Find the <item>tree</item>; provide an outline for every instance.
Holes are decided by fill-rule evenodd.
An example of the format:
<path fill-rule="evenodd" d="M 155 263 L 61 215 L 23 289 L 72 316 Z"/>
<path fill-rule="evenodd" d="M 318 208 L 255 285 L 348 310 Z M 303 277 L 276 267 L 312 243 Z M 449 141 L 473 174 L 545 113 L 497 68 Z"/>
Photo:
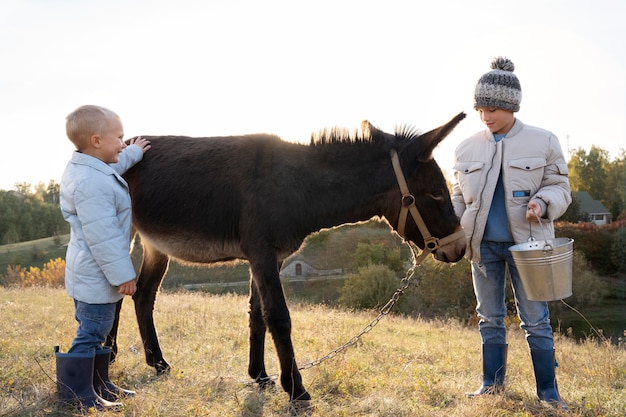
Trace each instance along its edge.
<path fill-rule="evenodd" d="M 572 194 L 572 202 L 568 207 L 566 211 L 558 220 L 565 221 L 573 223 L 577 223 L 581 218 L 582 216 L 580 204 L 577 198 Z"/>
<path fill-rule="evenodd" d="M 572 191 L 587 191 L 595 200 L 600 200 L 605 207 L 610 208 L 614 221 L 626 207 L 626 172 L 625 153 L 622 149 L 620 156 L 613 161 L 609 163 L 608 152 L 594 145 L 588 154 L 581 147 L 572 152 L 568 163 L 570 184 Z"/>
<path fill-rule="evenodd" d="M 30 183 L 17 183 L 13 191 L 0 191 L 0 244 L 14 243 L 69 233 L 69 227 L 62 217 L 58 204 L 59 185 L 51 180 L 47 187 L 44 183 L 37 184 L 33 193 Z"/>
<path fill-rule="evenodd" d="M 607 182 L 607 189 L 610 190 L 607 205 L 612 214 L 613 220 L 616 220 L 623 211 L 626 210 L 626 153 L 623 149 L 620 154 L 608 167 Z"/>
<path fill-rule="evenodd" d="M 569 164 L 570 174 L 570 184 L 573 191 L 587 191 L 594 199 L 601 200 L 607 200 L 608 195 L 606 185 L 608 174 L 609 161 L 608 156 L 608 151 L 601 149 L 593 144 L 588 155 L 584 150 L 580 148 L 572 153 Z"/>
<path fill-rule="evenodd" d="M 18 207 L 19 201 L 17 195 L 13 192 L 0 190 L 0 244 L 5 244 L 14 243 L 19 241 L 19 235 L 17 227 L 18 222 L 17 222 L 19 211 Z"/>
<path fill-rule="evenodd" d="M 18 194 L 23 196 L 30 195 L 31 193 L 31 189 L 32 187 L 30 183 L 24 182 L 19 182 L 14 184 L 14 191 Z"/>

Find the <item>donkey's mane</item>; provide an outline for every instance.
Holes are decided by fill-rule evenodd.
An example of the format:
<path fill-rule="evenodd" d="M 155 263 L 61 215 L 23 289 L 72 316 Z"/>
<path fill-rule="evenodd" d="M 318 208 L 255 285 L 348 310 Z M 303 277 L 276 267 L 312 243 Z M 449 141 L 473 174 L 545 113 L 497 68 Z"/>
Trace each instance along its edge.
<path fill-rule="evenodd" d="M 411 141 L 415 139 L 420 136 L 423 132 L 413 126 L 404 124 L 406 125 L 396 126 L 395 129 L 395 134 L 399 141 Z"/>
<path fill-rule="evenodd" d="M 338 144 L 365 143 L 372 143 L 373 141 L 372 137 L 367 133 L 355 129 L 351 131 L 349 129 L 337 127 L 323 129 L 317 132 L 312 133 L 310 142 L 311 146 L 320 146 Z"/>
<path fill-rule="evenodd" d="M 358 129 L 351 130 L 339 127 L 332 127 L 323 129 L 317 132 L 311 133 L 310 146 L 321 146 L 343 144 L 367 144 L 376 143 L 378 135 L 373 136 L 368 132 L 364 132 Z M 411 125 L 403 125 L 395 127 L 395 135 L 399 142 L 407 142 L 419 137 L 422 132 Z"/>

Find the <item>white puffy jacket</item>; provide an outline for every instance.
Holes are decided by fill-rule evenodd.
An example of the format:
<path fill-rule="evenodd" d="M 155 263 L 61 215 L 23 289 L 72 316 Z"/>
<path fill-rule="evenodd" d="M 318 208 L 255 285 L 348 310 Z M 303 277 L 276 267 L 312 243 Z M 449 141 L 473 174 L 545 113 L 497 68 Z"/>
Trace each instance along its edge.
<path fill-rule="evenodd" d="M 480 260 L 480 246 L 498 177 L 501 170 L 506 199 L 505 203 L 510 231 L 516 244 L 527 242 L 531 235 L 537 239 L 554 237 L 553 221 L 563 215 L 571 201 L 567 164 L 564 158 L 559 141 L 554 134 L 545 130 L 523 124 L 520 120 L 516 119 L 513 127 L 500 142 L 495 142 L 493 134 L 487 129 L 472 136 L 461 143 L 455 151 L 454 171 L 455 181 L 453 188 L 452 199 L 455 211 L 466 233 L 467 241 L 466 258 L 476 262 Z M 531 200 L 536 200 L 542 207 L 542 217 L 543 231 L 538 223 L 529 223 L 526 219 L 527 204 Z"/>
<path fill-rule="evenodd" d="M 143 150 L 135 145 L 130 145 L 120 153 L 118 163 L 109 165 L 98 159 L 75 151 L 63 174 L 60 190 L 60 204 L 63 217 L 70 225 L 70 239 L 66 256 L 65 284 L 68 295 L 77 300 L 92 304 L 115 303 L 124 296 L 118 292 L 118 286 L 135 278 L 136 274 L 129 255 L 131 235 L 131 202 L 127 184 L 120 175 L 143 158 Z"/>

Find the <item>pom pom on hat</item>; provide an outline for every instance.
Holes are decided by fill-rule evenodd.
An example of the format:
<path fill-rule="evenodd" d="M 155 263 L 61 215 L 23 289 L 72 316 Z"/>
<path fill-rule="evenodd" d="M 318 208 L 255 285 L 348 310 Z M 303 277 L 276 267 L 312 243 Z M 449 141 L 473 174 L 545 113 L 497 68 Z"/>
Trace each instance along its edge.
<path fill-rule="evenodd" d="M 491 66 L 492 70 L 481 77 L 476 85 L 474 97 L 474 109 L 482 107 L 497 108 L 515 112 L 519 111 L 522 96 L 520 83 L 517 77 L 513 72 L 515 68 L 514 64 L 510 59 L 503 57 L 497 57 L 492 61 Z"/>

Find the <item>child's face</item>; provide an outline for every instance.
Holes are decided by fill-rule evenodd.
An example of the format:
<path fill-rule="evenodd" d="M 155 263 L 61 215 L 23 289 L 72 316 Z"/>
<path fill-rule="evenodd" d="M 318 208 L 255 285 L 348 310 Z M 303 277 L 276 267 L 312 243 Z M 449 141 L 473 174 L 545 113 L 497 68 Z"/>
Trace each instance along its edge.
<path fill-rule="evenodd" d="M 514 124 L 515 120 L 513 112 L 501 109 L 484 107 L 481 107 L 476 110 L 478 110 L 481 120 L 493 134 L 507 134 Z"/>
<path fill-rule="evenodd" d="M 123 141 L 124 132 L 122 124 L 119 119 L 115 118 L 110 122 L 108 127 L 104 133 L 98 136 L 98 142 L 99 146 L 98 153 L 98 158 L 107 163 L 114 163 L 118 162 L 118 155 L 126 146 Z"/>

